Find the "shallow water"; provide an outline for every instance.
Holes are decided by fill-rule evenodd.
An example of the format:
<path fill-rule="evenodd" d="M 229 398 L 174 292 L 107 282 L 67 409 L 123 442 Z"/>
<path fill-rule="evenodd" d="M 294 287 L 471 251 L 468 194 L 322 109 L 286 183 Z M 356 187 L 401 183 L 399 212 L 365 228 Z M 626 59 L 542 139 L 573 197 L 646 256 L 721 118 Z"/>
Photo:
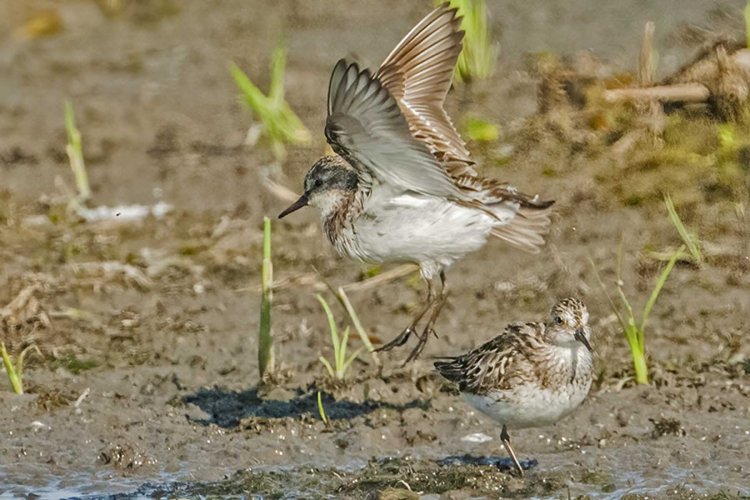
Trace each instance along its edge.
<path fill-rule="evenodd" d="M 222 481 L 191 481 L 188 473 L 161 473 L 124 478 L 103 470 L 94 474 L 65 474 L 64 478 L 40 471 L 32 477 L 21 477 L 6 468 L 0 469 L 0 476 L 5 479 L 0 497 L 7 498 L 32 496 L 39 499 L 174 497 L 203 498 L 214 495 L 228 495 L 246 498 L 336 498 L 344 476 L 350 483 L 365 479 L 373 485 L 381 484 L 372 477 L 381 474 L 382 487 L 386 487 L 393 458 L 383 458 L 367 462 L 358 461 L 331 468 L 322 468 L 309 464 L 305 466 L 260 466 L 226 475 Z M 698 474 L 695 469 L 668 466 L 657 469 L 632 467 L 632 456 L 620 463 L 610 462 L 611 470 L 576 478 L 561 479 L 555 476 L 554 456 L 544 460 L 545 471 L 540 471 L 535 460 L 523 462 L 529 483 L 559 481 L 557 488 L 547 494 L 531 494 L 528 498 L 545 499 L 557 499 L 564 492 L 598 499 L 619 498 L 625 495 L 637 495 L 644 498 L 678 498 L 682 495 L 716 494 L 722 492 L 729 497 L 750 495 L 750 487 L 746 481 L 727 478 L 722 468 L 701 468 Z M 512 468 L 512 462 L 506 457 L 473 457 L 468 461 L 459 457 L 448 457 L 428 465 L 425 461 L 409 456 L 410 467 L 417 469 L 439 465 L 438 470 L 460 467 L 466 475 L 480 475 L 494 469 L 508 473 Z"/>

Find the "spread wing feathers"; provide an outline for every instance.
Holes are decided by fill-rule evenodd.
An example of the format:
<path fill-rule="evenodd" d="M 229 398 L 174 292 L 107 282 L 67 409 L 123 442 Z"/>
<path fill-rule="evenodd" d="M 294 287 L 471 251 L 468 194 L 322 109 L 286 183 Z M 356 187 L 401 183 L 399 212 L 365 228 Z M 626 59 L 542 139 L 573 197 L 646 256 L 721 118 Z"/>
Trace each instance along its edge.
<path fill-rule="evenodd" d="M 515 187 L 497 180 L 468 175 L 463 175 L 455 179 L 456 185 L 466 192 L 471 193 L 471 198 L 481 203 L 484 209 L 494 215 L 499 221 L 491 230 L 492 235 L 522 250 L 532 253 L 537 253 L 544 244 L 544 237 L 549 230 L 551 210 L 554 201 L 548 200 L 541 200 L 536 196 L 532 196 L 519 192 Z"/>
<path fill-rule="evenodd" d="M 446 358 L 446 361 L 436 361 L 434 365 L 438 372 L 446 379 L 458 384 L 460 391 L 480 395 L 494 391 L 511 389 L 517 385 L 533 381 L 536 374 L 529 359 L 530 352 L 542 342 L 541 337 L 544 325 L 540 323 L 511 323 L 502 334 L 468 353 L 456 357 Z"/>
<path fill-rule="evenodd" d="M 384 61 L 375 76 L 397 101 L 415 138 L 424 141 L 430 151 L 444 166 L 451 176 L 464 174 L 477 175 L 471 167 L 472 161 L 468 150 L 443 107 L 447 95 L 458 56 L 461 51 L 464 34 L 460 27 L 460 19 L 456 14 L 457 10 L 444 3 L 429 14 L 413 28 Z"/>
<path fill-rule="evenodd" d="M 360 70 L 356 63 L 347 64 L 343 59 L 336 64 L 329 83 L 328 110 L 325 133 L 329 143 L 335 152 L 347 159 L 352 166 L 359 170 L 359 176 L 368 179 L 375 177 L 380 181 L 403 189 L 425 194 L 463 199 L 465 197 L 427 147 L 412 136 L 407 123 L 396 101 L 386 88 L 367 70 Z"/>

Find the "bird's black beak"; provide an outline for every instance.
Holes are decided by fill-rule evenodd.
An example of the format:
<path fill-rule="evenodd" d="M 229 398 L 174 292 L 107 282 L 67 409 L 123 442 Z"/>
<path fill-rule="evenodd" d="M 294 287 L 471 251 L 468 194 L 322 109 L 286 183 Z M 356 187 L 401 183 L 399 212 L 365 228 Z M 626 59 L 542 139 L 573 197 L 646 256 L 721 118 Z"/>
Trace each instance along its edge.
<path fill-rule="evenodd" d="M 278 217 L 280 219 L 291 213 L 296 211 L 308 205 L 309 200 L 306 194 L 304 194 L 290 206 L 279 214 Z"/>
<path fill-rule="evenodd" d="M 574 337 L 575 339 L 580 342 L 591 352 L 593 352 L 593 349 L 591 345 L 585 335 L 583 329 L 579 329 L 575 331 Z"/>

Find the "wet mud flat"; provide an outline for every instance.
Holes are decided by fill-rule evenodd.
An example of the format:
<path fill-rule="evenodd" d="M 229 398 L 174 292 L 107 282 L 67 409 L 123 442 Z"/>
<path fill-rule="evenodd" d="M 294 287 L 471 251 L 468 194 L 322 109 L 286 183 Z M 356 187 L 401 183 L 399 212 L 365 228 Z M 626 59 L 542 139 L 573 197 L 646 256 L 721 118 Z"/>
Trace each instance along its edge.
<path fill-rule="evenodd" d="M 511 465 L 502 452 L 495 426 L 467 409 L 443 383 L 429 375 L 411 381 L 412 374 L 396 372 L 378 386 L 376 377 L 359 381 L 372 386 L 366 400 L 359 387 L 324 396 L 323 401 L 331 425 L 320 422 L 312 390 L 276 389 L 260 398 L 256 390 L 230 390 L 214 386 L 192 391 L 176 389 L 174 375 L 150 377 L 151 381 L 169 379 L 157 392 L 172 399 L 158 406 L 142 394 L 109 395 L 96 389 L 75 409 L 42 410 L 40 399 L 52 396 L 42 393 L 26 397 L 26 420 L 17 417 L 12 442 L 24 444 L 15 448 L 18 462 L 2 469 L 6 479 L 17 484 L 5 493 L 80 496 L 118 492 L 134 496 L 167 497 L 262 494 L 269 497 L 413 498 L 417 493 L 457 499 L 479 496 L 527 498 L 589 495 L 592 499 L 630 495 L 634 498 L 743 498 L 747 475 L 742 463 L 748 439 L 741 407 L 747 397 L 746 374 L 714 366 L 709 374 L 661 388 L 598 389 L 576 415 L 553 428 L 514 432 L 514 442 L 528 470 L 523 480 L 510 473 Z M 149 387 L 149 382 L 130 381 L 136 387 Z M 242 463 L 240 468 L 227 468 L 226 463 Z M 56 446 L 45 456 L 51 440 Z"/>
<path fill-rule="evenodd" d="M 734 37 L 742 27 L 741 2 L 656 2 L 639 10 L 639 2 L 623 2 L 594 16 L 587 1 L 549 8 L 542 1 L 491 8 L 502 48 L 497 74 L 468 93 L 456 88 L 448 100 L 453 116 L 478 114 L 501 125 L 499 143 L 469 145 L 484 173 L 556 199 L 558 210 L 547 248 L 538 256 L 526 256 L 494 242 L 449 270 L 450 300 L 422 360 L 402 368 L 403 352 L 382 356 L 380 369 L 366 353 L 355 361 L 344 383 L 331 383 L 317 356 L 332 356 L 326 320 L 314 294 L 362 280 L 379 271 L 340 259 L 327 247 L 313 212 L 273 225 L 275 292 L 273 322 L 278 370 L 272 385 L 258 386 L 257 345 L 262 216 L 276 214 L 286 205 L 264 188 L 258 173 L 269 173 L 293 190 L 323 147 L 324 98 L 331 64 L 350 52 L 374 66 L 430 5 L 356 3 L 345 10 L 315 3 L 279 2 L 271 8 L 260 2 L 133 2 L 110 17 L 93 1 L 65 3 L 0 1 L 0 116 L 0 163 L 0 298 L 2 339 L 13 354 L 34 343 L 42 352 L 26 359 L 26 395 L 13 395 L 3 378 L 0 393 L 0 495 L 7 497 L 139 497 L 262 496 L 268 498 L 746 498 L 750 493 L 750 352 L 746 319 L 750 313 L 750 264 L 746 151 L 750 138 L 746 121 L 729 126 L 697 108 L 668 113 L 661 137 L 619 151 L 612 147 L 640 122 L 593 110 L 561 107 L 543 117 L 538 108 L 539 63 L 549 53 L 580 74 L 595 54 L 595 81 L 634 71 L 643 21 L 655 20 L 661 75 L 671 73 L 715 33 Z M 523 480 L 510 473 L 497 426 L 475 413 L 433 372 L 430 357 L 459 353 L 498 334 L 510 320 L 540 320 L 557 297 L 581 296 L 591 313 L 597 375 L 590 396 L 575 414 L 553 427 L 513 432 L 514 449 L 530 466 Z M 283 167 L 274 167 L 268 150 L 242 146 L 251 118 L 239 105 L 225 62 L 235 60 L 262 84 L 269 56 L 282 31 L 289 46 L 286 98 L 319 139 L 309 147 L 292 148 Z M 621 240 L 623 281 L 633 301 L 643 304 L 663 263 L 656 257 L 681 243 L 661 203 L 666 186 L 686 223 L 704 242 L 705 263 L 678 262 L 654 309 L 646 335 L 652 385 L 634 385 L 629 349 L 593 269 L 613 292 Z M 62 103 L 74 102 L 93 191 L 92 206 L 169 203 L 170 212 L 130 222 L 83 222 L 64 209 L 73 183 L 65 152 Z M 420 281 L 411 275 L 349 295 L 371 336 L 387 341 L 406 325 L 423 296 Z M 36 10 L 55 9 L 62 27 L 50 36 L 24 40 L 16 31 Z M 330 423 L 322 423 L 317 404 L 318 391 Z M 347 313 L 333 307 L 343 327 Z M 348 22 L 358 30 L 337 29 Z"/>

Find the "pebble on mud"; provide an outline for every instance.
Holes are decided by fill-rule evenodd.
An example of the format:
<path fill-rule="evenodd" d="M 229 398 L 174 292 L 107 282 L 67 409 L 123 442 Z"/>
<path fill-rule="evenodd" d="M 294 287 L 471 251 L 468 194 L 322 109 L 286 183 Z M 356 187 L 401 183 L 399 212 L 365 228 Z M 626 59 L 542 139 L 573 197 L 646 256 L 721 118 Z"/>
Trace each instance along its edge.
<path fill-rule="evenodd" d="M 98 458 L 100 462 L 106 465 L 110 465 L 118 469 L 137 469 L 143 466 L 148 466 L 156 464 L 156 459 L 149 457 L 129 443 L 109 443 L 100 453 Z"/>

